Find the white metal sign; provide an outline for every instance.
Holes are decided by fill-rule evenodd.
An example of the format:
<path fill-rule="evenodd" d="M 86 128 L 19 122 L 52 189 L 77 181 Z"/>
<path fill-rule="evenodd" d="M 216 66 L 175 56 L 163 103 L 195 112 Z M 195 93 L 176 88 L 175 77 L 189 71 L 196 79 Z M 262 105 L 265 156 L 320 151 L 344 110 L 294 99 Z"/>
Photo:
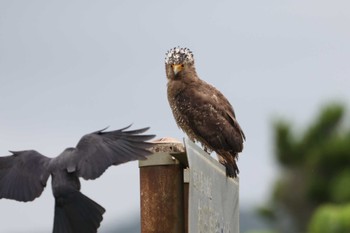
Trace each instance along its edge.
<path fill-rule="evenodd" d="M 189 196 L 189 233 L 239 233 L 239 186 L 238 179 L 234 179 L 226 177 L 224 167 L 209 155 L 188 139 L 185 139 L 185 145 L 190 169 Z"/>

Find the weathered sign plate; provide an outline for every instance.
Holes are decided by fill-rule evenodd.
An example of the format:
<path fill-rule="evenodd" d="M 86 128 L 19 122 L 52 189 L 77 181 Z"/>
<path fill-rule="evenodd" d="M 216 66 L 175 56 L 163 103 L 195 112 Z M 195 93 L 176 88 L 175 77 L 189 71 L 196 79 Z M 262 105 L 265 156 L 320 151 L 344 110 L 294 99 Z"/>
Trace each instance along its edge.
<path fill-rule="evenodd" d="M 190 169 L 189 188 L 189 233 L 239 233 L 239 186 L 238 179 L 227 178 L 225 175 L 225 168 L 213 158 L 188 139 L 185 139 L 185 145 Z"/>

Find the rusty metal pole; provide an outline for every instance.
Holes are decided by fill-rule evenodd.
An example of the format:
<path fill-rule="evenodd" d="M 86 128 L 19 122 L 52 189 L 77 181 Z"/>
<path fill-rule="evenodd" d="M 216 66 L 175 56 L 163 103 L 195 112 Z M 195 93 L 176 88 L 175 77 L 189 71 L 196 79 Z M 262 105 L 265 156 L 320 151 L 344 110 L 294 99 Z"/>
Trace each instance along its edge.
<path fill-rule="evenodd" d="M 174 153 L 184 153 L 184 148 L 182 143 L 167 140 L 167 141 L 162 140 L 155 143 L 153 150 L 154 154 L 148 157 L 148 159 L 139 162 L 140 172 L 141 224 L 141 233 L 181 233 L 185 232 L 184 219 L 183 167 L 178 160 L 171 156 Z"/>
<path fill-rule="evenodd" d="M 189 168 L 185 169 L 184 170 L 184 179 L 183 183 L 184 189 L 184 223 L 185 231 L 183 232 L 187 233 L 189 232 L 188 219 L 189 197 L 189 185 L 190 175 Z"/>

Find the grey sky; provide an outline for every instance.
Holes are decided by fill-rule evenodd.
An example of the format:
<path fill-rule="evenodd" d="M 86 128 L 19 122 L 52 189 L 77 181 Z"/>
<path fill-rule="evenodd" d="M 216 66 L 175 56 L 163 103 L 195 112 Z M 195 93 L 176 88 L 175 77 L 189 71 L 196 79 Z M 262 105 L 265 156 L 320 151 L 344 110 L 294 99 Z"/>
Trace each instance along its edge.
<path fill-rule="evenodd" d="M 187 46 L 194 52 L 198 75 L 222 91 L 234 106 L 237 117 L 247 137 L 244 151 L 240 157 L 241 205 L 263 203 L 268 196 L 270 187 L 277 174 L 272 155 L 271 121 L 282 116 L 304 125 L 310 121 L 321 105 L 330 100 L 341 100 L 348 103 L 350 82 L 350 18 L 348 1 L 217 1 L 213 2 L 193 1 L 166 2 L 162 1 L 25 1 L 1 0 L 0 5 L 0 155 L 8 155 L 8 150 L 35 149 L 48 156 L 56 156 L 67 146 L 75 146 L 82 135 L 109 126 L 114 129 L 134 122 L 134 128 L 148 126 L 159 137 L 170 136 L 180 139 L 185 136 L 176 126 L 166 99 L 166 81 L 164 69 L 165 52 L 173 46 Z M 121 222 L 139 211 L 139 187 L 137 162 L 128 164 L 110 168 L 100 179 L 83 183 L 82 192 L 106 208 L 101 230 L 108 224 Z M 1 232 L 51 231 L 53 220 L 54 202 L 49 184 L 42 196 L 34 201 L 27 204 L 0 199 Z"/>

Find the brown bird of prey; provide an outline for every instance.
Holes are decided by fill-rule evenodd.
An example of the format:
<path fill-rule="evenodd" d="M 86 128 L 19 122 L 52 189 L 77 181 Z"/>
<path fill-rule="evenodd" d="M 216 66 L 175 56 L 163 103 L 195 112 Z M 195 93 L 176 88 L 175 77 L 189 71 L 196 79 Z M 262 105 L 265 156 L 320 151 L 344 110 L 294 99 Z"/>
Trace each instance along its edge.
<path fill-rule="evenodd" d="M 243 143 L 245 136 L 241 128 L 236 119 L 234 111 L 231 105 L 224 95 L 214 87 L 199 78 L 196 72 L 193 54 L 188 48 L 175 47 L 166 53 L 165 63 L 167 80 L 167 97 L 175 119 L 177 124 L 188 136 L 190 140 L 200 142 L 204 147 L 206 152 L 216 151 L 220 163 L 226 167 L 226 175 L 230 177 L 236 177 L 239 172 L 236 162 L 238 155 L 243 149 Z"/>
<path fill-rule="evenodd" d="M 11 156 L 0 157 L 0 198 L 6 198 L 24 202 L 31 201 L 40 196 L 50 175 L 52 178 L 52 189 L 55 200 L 55 208 L 53 233 L 92 233 L 96 232 L 102 220 L 105 209 L 101 206 L 80 192 L 80 184 L 79 177 L 89 180 L 98 178 L 104 173 L 106 169 L 112 165 L 118 165 L 129 161 L 145 159 L 150 153 L 147 149 L 152 143 L 145 142 L 155 136 L 142 134 L 149 128 L 134 130 L 126 130 L 129 126 L 118 130 L 108 132 L 103 130 L 97 131 L 86 135 L 82 137 L 75 148 L 67 148 L 58 156 L 54 158 L 49 158 L 33 150 L 11 152 Z"/>

